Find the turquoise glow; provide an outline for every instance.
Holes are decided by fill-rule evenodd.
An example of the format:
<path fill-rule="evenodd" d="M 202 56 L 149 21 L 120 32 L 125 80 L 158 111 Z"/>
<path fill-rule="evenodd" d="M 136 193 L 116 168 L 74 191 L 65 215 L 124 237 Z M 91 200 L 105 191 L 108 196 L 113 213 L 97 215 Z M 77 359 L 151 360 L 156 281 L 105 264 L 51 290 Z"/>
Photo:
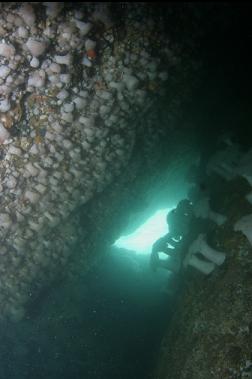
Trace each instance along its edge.
<path fill-rule="evenodd" d="M 150 254 L 153 243 L 168 232 L 168 228 L 166 220 L 167 213 L 172 209 L 170 208 L 167 209 L 162 209 L 158 211 L 151 217 L 133 233 L 129 235 L 120 237 L 115 243 L 114 245 L 119 248 L 125 248 L 123 249 L 133 250 L 139 254 Z"/>

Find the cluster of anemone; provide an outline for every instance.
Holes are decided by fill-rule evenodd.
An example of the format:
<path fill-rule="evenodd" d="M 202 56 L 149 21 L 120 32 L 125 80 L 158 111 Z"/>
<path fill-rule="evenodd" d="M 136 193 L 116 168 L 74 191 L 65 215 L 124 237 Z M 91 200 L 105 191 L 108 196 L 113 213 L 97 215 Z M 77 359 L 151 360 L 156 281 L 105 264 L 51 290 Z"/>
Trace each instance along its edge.
<path fill-rule="evenodd" d="M 206 236 L 200 233 L 198 236 L 192 243 L 189 247 L 188 252 L 183 262 L 184 267 L 190 265 L 198 270 L 204 274 L 207 275 L 211 273 L 215 270 L 216 266 L 221 266 L 224 262 L 227 255 L 223 252 L 218 251 L 210 246 L 209 245 L 206 240 Z M 201 254 L 205 259 L 200 258 L 197 254 Z"/>
<path fill-rule="evenodd" d="M 251 186 L 252 182 L 252 150 L 242 153 L 239 145 L 229 143 L 228 146 L 221 150 L 216 152 L 209 160 L 206 171 L 208 175 L 215 174 L 227 181 L 229 181 L 237 177 L 242 177 L 246 179 L 248 184 Z M 216 250 L 207 244 L 207 235 L 199 234 L 189 247 L 185 258 L 183 262 L 184 267 L 190 265 L 204 274 L 207 275 L 213 272 L 216 267 L 224 264 L 226 253 Z M 208 219 L 215 223 L 218 227 L 224 226 L 228 219 L 227 216 L 212 210 L 210 206 L 210 197 L 204 194 L 200 196 L 199 191 L 195 191 L 196 186 L 189 192 L 193 199 L 193 211 L 195 216 L 200 219 Z M 233 230 L 237 232 L 242 232 L 252 246 L 252 214 L 248 213 L 237 220 L 233 226 Z M 252 190 L 245 195 L 248 203 L 252 204 Z"/>
<path fill-rule="evenodd" d="M 0 209 L 0 236 L 2 260 L 0 265 L 1 277 L 0 297 L 2 302 L 0 318 L 11 314 L 15 318 L 21 317 L 25 296 L 41 272 L 38 288 L 57 267 L 53 260 L 65 262 L 72 247 L 65 248 L 65 239 L 56 236 L 49 238 L 53 230 L 59 230 L 64 222 L 70 227 L 68 221 L 75 209 L 86 203 L 105 188 L 122 170 L 130 159 L 141 124 L 136 116 L 141 113 L 152 113 L 151 106 L 158 97 L 164 82 L 169 79 L 168 68 L 176 64 L 170 43 L 155 26 L 148 22 L 138 23 L 139 15 L 144 17 L 141 5 L 130 5 L 124 21 L 128 34 L 116 40 L 109 5 L 100 3 L 85 3 L 79 9 L 67 7 L 62 3 L 1 3 L 0 30 L 0 148 L 1 152 L 0 175 L 1 204 Z M 155 51 L 150 44 L 158 40 L 160 48 Z M 77 227 L 72 237 L 73 242 L 79 234 Z M 153 125 L 150 136 L 155 144 Z M 155 37 L 152 42 L 149 37 L 151 33 Z M 129 44 L 128 35 L 134 36 Z"/>
<path fill-rule="evenodd" d="M 222 177 L 227 180 L 233 179 L 237 177 L 243 177 L 251 188 L 252 182 L 252 148 L 245 152 L 241 152 L 241 147 L 237 144 L 230 143 L 227 147 L 216 153 L 213 156 L 210 160 L 208 166 L 208 171 L 218 173 Z M 251 244 L 252 214 L 247 214 L 235 223 L 234 228 L 235 231 L 241 231 L 248 239 Z M 252 192 L 251 190 L 244 196 L 251 205 L 252 202 Z"/>

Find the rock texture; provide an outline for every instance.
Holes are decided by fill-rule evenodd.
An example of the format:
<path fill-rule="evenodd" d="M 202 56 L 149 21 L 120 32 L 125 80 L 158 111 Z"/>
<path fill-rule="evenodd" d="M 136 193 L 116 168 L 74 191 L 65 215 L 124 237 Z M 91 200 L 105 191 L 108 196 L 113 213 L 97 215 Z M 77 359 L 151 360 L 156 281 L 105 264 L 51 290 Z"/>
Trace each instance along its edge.
<path fill-rule="evenodd" d="M 251 280 L 252 270 L 252 247 L 245 235 L 240 232 L 234 231 L 234 224 L 242 215 L 251 213 L 252 209 L 244 195 L 250 191 L 249 183 L 238 177 L 228 182 L 219 177 L 215 177 L 210 180 L 213 193 L 213 205 L 228 216 L 228 220 L 225 225 L 212 228 L 209 232 L 208 236 L 215 247 L 225 251 L 227 255 L 225 263 L 211 275 L 206 277 L 192 269 L 184 274 L 184 280 L 182 288 L 168 332 L 164 339 L 160 353 L 158 368 L 153 377 L 157 379 L 209 379 L 216 378 L 229 379 L 248 378 L 252 377 L 252 358 L 251 354 L 252 348 L 252 284 Z"/>
<path fill-rule="evenodd" d="M 76 243 L 88 251 L 93 242 L 88 240 L 86 229 L 80 226 L 80 214 L 75 212 L 100 193 L 121 175 L 137 151 L 149 157 L 148 163 L 153 166 L 155 161 L 153 151 L 164 134 L 164 125 L 159 124 L 157 100 L 178 85 L 178 94 L 173 93 L 169 106 L 175 113 L 188 90 L 184 83 L 192 65 L 178 46 L 169 40 L 164 32 L 164 21 L 160 12 L 156 12 L 154 6 L 122 4 L 113 7 L 108 3 L 87 3 L 76 6 L 60 3 L 25 3 L 1 3 L 0 30 L 0 157 L 0 239 L 1 243 L 0 288 L 1 318 L 21 319 L 24 314 L 24 305 L 60 272 L 72 258 Z"/>

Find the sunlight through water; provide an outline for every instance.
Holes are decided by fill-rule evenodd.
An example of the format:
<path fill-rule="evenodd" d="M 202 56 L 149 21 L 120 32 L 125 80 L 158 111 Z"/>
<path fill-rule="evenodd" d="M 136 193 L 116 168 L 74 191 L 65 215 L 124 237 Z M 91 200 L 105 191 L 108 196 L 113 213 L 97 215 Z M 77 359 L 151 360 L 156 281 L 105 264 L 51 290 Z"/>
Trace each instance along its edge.
<path fill-rule="evenodd" d="M 114 245 L 119 248 L 125 248 L 123 249 L 133 250 L 139 254 L 150 254 L 152 246 L 155 241 L 166 234 L 168 231 L 168 226 L 166 221 L 166 217 L 168 213 L 172 208 L 168 208 L 166 209 L 162 209 L 158 211 L 151 217 L 133 233 L 129 235 L 120 237 L 115 243 Z"/>

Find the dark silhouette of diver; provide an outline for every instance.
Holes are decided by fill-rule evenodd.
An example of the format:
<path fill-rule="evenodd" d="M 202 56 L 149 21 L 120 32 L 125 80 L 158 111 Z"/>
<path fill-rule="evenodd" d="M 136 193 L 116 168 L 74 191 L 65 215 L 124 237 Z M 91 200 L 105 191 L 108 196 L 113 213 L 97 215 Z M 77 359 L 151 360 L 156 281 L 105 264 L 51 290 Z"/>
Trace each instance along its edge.
<path fill-rule="evenodd" d="M 158 267 L 162 267 L 177 274 L 180 270 L 181 262 L 181 251 L 184 245 L 184 241 L 185 237 L 189 232 L 189 226 L 193 215 L 192 204 L 189 200 L 185 199 L 180 201 L 176 208 L 169 212 L 166 219 L 168 224 L 169 232 L 164 236 L 159 239 L 153 244 L 152 249 L 150 261 L 151 270 L 156 271 Z M 167 259 L 162 261 L 159 257 L 159 253 L 163 253 L 167 255 Z"/>

